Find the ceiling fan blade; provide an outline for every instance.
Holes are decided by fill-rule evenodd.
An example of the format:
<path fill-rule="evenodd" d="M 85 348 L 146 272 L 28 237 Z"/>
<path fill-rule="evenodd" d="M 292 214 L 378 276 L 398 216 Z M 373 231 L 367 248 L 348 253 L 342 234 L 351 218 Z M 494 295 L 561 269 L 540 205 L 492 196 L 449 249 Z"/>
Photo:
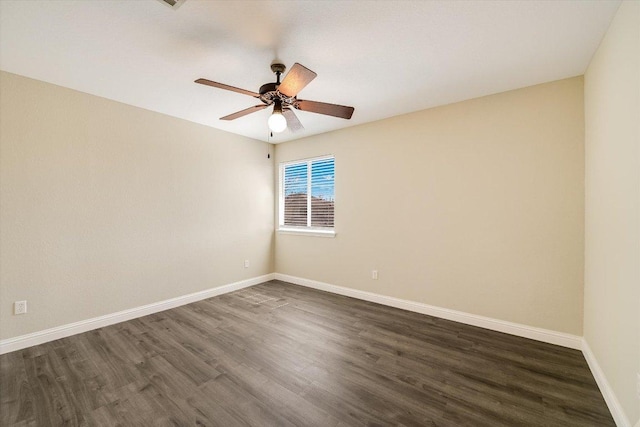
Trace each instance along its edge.
<path fill-rule="evenodd" d="M 287 126 L 291 132 L 297 132 L 305 129 L 295 114 L 289 107 L 284 108 L 282 113 L 285 118 L 287 122 Z"/>
<path fill-rule="evenodd" d="M 309 83 L 318 75 L 316 73 L 298 63 L 295 63 L 285 77 L 278 88 L 278 91 L 287 97 L 294 97 Z"/>
<path fill-rule="evenodd" d="M 299 100 L 293 105 L 300 110 L 305 111 L 347 119 L 351 118 L 354 111 L 353 107 L 339 105 L 313 101 Z"/>
<path fill-rule="evenodd" d="M 239 93 L 247 95 L 258 98 L 260 97 L 260 94 L 255 92 L 220 83 L 212 81 L 202 78 L 195 80 L 196 84 L 197 83 L 210 86 Z"/>
<path fill-rule="evenodd" d="M 262 105 L 257 105 L 237 112 L 220 118 L 220 120 L 228 120 L 228 121 L 236 119 L 257 111 L 261 110 L 269 106 L 265 104 L 260 104 Z"/>

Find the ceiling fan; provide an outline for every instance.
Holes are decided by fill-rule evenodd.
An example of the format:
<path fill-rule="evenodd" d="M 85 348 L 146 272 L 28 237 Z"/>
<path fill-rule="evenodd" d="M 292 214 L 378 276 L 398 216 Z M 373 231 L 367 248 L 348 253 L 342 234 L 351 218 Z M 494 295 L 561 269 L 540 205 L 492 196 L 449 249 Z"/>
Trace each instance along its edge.
<path fill-rule="evenodd" d="M 294 109 L 347 119 L 351 118 L 354 111 L 354 107 L 298 99 L 297 94 L 316 77 L 316 73 L 296 62 L 281 83 L 280 78 L 286 67 L 280 63 L 273 63 L 270 68 L 276 75 L 276 83 L 267 83 L 261 86 L 258 93 L 228 85 L 201 78 L 194 81 L 197 83 L 231 91 L 251 96 L 260 100 L 262 103 L 220 118 L 220 120 L 233 120 L 274 105 L 273 112 L 268 121 L 269 129 L 274 132 L 282 132 L 288 127 L 293 133 L 304 129 L 302 125 L 294 113 Z"/>

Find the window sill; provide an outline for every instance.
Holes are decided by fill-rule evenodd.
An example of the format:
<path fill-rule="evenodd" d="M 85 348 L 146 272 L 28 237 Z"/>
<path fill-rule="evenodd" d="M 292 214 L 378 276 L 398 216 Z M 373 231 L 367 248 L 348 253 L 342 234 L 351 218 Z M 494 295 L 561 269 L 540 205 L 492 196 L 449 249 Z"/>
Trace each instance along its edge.
<path fill-rule="evenodd" d="M 282 227 L 277 230 L 278 234 L 299 235 L 318 237 L 327 237 L 332 238 L 336 236 L 335 230 L 308 229 L 286 228 Z"/>

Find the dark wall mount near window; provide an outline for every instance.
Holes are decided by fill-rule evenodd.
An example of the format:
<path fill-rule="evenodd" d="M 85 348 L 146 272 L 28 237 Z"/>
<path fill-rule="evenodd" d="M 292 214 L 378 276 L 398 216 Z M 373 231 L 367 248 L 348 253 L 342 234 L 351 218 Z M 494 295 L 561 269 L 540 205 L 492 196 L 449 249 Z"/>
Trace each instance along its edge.
<path fill-rule="evenodd" d="M 279 231 L 311 232 L 334 235 L 335 208 L 335 159 L 332 155 L 315 158 L 284 163 L 280 165 L 280 195 L 279 218 Z"/>

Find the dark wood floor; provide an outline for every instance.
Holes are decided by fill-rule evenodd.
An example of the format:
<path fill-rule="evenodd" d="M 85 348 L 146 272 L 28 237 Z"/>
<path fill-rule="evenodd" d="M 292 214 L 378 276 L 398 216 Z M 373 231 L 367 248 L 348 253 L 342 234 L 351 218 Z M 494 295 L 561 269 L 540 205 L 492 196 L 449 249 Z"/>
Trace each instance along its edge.
<path fill-rule="evenodd" d="M 454 426 L 615 426 L 581 352 L 274 281 L 189 305 L 0 356 L 0 421 L 2 426 L 90 425 L 107 426 L 211 426 L 358 426 L 363 425 Z"/>

